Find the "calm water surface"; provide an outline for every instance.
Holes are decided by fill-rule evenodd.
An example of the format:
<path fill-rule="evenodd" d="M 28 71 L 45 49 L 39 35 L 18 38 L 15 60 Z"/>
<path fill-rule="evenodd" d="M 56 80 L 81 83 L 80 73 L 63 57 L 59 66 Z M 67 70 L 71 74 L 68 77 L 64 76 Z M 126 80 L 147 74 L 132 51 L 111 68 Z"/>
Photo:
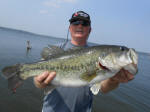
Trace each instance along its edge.
<path fill-rule="evenodd" d="M 150 54 L 143 53 L 139 53 L 139 71 L 134 80 L 126 84 L 121 84 L 119 88 L 107 94 L 100 94 L 94 97 L 93 108 L 93 112 L 150 112 L 150 87 L 149 83 L 150 77 Z M 43 47 L 47 46 L 49 44 L 58 44 L 62 42 L 63 42 L 63 40 L 55 38 L 39 35 L 37 35 L 25 32 L 3 28 L 0 27 L 0 70 L 4 67 L 10 65 L 18 63 L 33 62 L 40 60 L 40 53 Z M 42 105 L 42 101 L 44 96 L 42 91 L 36 88 L 33 83 L 32 79 L 31 79 L 24 81 L 24 83 L 21 87 L 17 89 L 17 93 L 16 94 L 12 94 L 10 90 L 7 89 L 7 81 L 3 76 L 1 72 L 0 73 L 0 112 L 41 112 Z M 26 40 L 30 40 L 32 46 L 31 50 L 27 52 L 26 47 Z"/>

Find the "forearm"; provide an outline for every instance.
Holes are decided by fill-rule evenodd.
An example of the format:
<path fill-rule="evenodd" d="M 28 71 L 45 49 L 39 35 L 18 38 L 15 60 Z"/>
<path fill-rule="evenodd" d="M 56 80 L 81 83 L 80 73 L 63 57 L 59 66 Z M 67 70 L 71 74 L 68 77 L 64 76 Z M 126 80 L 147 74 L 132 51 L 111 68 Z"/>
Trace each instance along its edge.
<path fill-rule="evenodd" d="M 101 89 L 102 93 L 108 93 L 108 92 L 113 90 L 119 86 L 119 82 L 112 79 L 108 79 L 101 82 Z"/>

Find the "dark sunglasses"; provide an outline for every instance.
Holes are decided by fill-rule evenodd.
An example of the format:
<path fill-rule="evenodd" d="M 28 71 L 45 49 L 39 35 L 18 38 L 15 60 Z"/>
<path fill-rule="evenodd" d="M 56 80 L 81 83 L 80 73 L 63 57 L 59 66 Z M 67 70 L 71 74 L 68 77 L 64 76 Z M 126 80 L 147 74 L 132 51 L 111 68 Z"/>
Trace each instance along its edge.
<path fill-rule="evenodd" d="M 83 26 L 90 26 L 90 23 L 86 21 L 74 21 L 70 23 L 73 25 L 77 25 L 81 24 Z"/>

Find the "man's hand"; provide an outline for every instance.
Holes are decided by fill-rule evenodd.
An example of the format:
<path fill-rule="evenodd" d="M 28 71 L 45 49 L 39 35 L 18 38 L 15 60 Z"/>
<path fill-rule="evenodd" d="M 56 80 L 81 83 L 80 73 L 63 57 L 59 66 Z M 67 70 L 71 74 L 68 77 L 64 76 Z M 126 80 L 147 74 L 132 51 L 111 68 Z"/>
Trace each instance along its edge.
<path fill-rule="evenodd" d="M 34 78 L 34 83 L 37 88 L 44 88 L 53 80 L 56 75 L 56 72 L 49 72 L 47 71 L 35 77 Z"/>
<path fill-rule="evenodd" d="M 101 82 L 101 91 L 104 93 L 106 93 L 118 87 L 120 83 L 127 83 L 129 81 L 134 79 L 134 78 L 133 74 L 132 74 L 126 70 L 125 69 L 121 69 L 116 75 L 109 79 L 105 80 Z"/>
<path fill-rule="evenodd" d="M 134 75 L 127 71 L 128 70 L 122 69 L 116 74 L 116 75 L 111 78 L 110 79 L 117 82 L 122 83 L 127 83 L 129 81 L 134 79 Z"/>

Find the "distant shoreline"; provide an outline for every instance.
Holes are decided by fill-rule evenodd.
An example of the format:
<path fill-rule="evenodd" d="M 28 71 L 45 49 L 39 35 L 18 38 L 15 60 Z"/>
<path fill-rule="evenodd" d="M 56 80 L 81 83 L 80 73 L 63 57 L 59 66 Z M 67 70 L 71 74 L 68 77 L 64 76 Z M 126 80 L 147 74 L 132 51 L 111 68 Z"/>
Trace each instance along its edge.
<path fill-rule="evenodd" d="M 37 36 L 41 36 L 45 38 L 57 39 L 60 40 L 60 39 L 65 42 L 65 40 L 67 39 L 58 37 L 45 35 L 41 34 L 37 34 L 29 31 L 22 30 L 11 28 L 0 26 L 0 30 L 7 30 L 20 33 L 25 34 Z M 150 53 L 148 52 L 136 51 L 139 53 L 143 54 L 150 55 Z M 87 43 L 94 45 L 92 44 L 97 45 L 101 45 L 99 43 L 89 42 Z M 110 45 L 109 43 L 108 45 Z"/>
<path fill-rule="evenodd" d="M 4 27 L 0 26 L 0 29 L 4 30 L 8 30 L 13 31 L 20 33 L 25 33 L 31 35 L 40 36 L 48 38 L 60 39 L 64 39 L 65 40 L 64 38 L 54 37 L 56 36 L 51 36 L 40 34 L 35 33 L 28 31 L 16 29 L 12 28 Z"/>

